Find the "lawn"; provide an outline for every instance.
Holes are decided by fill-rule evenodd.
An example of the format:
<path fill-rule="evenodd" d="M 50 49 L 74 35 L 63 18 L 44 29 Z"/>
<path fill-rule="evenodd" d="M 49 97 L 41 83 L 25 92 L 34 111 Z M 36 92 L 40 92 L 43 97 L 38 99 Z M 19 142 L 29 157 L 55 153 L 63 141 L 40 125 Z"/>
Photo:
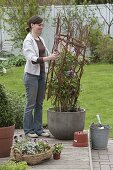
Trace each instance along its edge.
<path fill-rule="evenodd" d="M 102 123 L 105 124 L 109 124 L 111 127 L 110 133 L 110 137 L 113 137 L 113 65 L 103 64 L 96 64 L 92 65 L 87 65 L 85 68 L 83 76 L 81 83 L 81 91 L 79 99 L 79 105 L 84 108 L 86 109 L 86 116 L 85 129 L 88 129 L 91 123 L 93 122 L 97 122 L 96 114 L 99 114 L 101 118 Z M 8 73 L 2 76 L 0 76 L 0 83 L 4 84 L 5 85 L 7 89 L 17 91 L 19 95 L 25 91 L 23 83 L 23 75 L 24 69 L 23 67 L 19 67 L 17 68 L 12 68 L 12 69 L 8 71 Z M 44 103 L 43 122 L 45 125 L 47 122 L 47 110 L 51 105 L 50 101 L 45 100 Z"/>

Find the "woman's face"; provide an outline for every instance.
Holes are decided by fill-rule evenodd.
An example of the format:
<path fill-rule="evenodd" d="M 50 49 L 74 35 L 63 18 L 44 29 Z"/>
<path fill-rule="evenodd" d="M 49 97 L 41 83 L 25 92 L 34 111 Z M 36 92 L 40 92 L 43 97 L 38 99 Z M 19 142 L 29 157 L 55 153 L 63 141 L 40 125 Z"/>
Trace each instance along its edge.
<path fill-rule="evenodd" d="M 44 26 L 44 24 L 42 23 L 38 24 L 31 24 L 32 31 L 36 34 L 39 35 L 41 34 Z"/>

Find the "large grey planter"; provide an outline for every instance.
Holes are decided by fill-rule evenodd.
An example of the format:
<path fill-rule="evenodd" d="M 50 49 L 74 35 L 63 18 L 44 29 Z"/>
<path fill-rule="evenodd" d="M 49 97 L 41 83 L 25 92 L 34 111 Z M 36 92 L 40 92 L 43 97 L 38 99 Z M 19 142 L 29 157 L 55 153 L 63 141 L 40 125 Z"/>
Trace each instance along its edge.
<path fill-rule="evenodd" d="M 47 113 L 48 127 L 49 130 L 53 136 L 57 139 L 61 139 L 66 140 L 75 138 L 74 137 L 74 132 L 78 131 L 82 131 L 84 129 L 85 119 L 85 110 L 83 109 L 79 110 L 81 111 L 73 112 L 56 112 L 51 109 L 49 109 Z"/>

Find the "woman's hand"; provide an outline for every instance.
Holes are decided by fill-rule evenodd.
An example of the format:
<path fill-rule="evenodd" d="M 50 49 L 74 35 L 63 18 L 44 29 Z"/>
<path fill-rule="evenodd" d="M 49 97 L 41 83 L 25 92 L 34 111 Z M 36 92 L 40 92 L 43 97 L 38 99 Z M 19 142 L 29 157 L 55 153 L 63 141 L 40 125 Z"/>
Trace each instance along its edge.
<path fill-rule="evenodd" d="M 58 59 L 60 55 L 59 56 L 60 53 L 56 51 L 54 52 L 49 56 L 45 57 L 43 57 L 43 60 L 44 62 L 52 60 L 52 61 Z"/>
<path fill-rule="evenodd" d="M 51 56 L 51 60 L 56 60 L 59 56 L 59 52 L 56 51 L 52 53 Z"/>

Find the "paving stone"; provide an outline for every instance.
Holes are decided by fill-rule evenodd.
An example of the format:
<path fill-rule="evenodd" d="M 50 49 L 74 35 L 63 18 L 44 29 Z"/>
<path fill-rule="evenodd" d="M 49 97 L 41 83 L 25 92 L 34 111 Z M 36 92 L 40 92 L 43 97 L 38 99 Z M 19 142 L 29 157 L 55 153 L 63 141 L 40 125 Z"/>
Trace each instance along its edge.
<path fill-rule="evenodd" d="M 113 170 L 113 140 L 109 139 L 107 149 L 105 150 L 92 150 L 92 157 L 93 165 L 94 169 L 92 170 Z M 98 155 L 100 156 L 95 156 Z M 99 166 L 101 167 L 98 167 Z"/>
<path fill-rule="evenodd" d="M 40 169 L 47 170 L 69 170 L 73 169 L 78 170 L 92 170 L 92 163 L 91 152 L 90 145 L 87 147 L 73 147 L 73 141 L 71 140 L 60 140 L 56 139 L 52 136 L 49 138 L 43 138 L 48 141 L 50 145 L 52 145 L 56 143 L 63 143 L 64 147 L 64 148 L 61 154 L 61 159 L 59 160 L 54 160 L 52 157 L 50 160 L 44 161 L 41 163 L 37 165 L 33 166 L 28 166 L 27 170 L 42 170 Z M 17 135 L 23 134 L 24 136 L 23 130 L 18 130 L 14 133 Z M 43 137 L 38 137 L 41 138 Z M 1 158 L 0 160 L 1 162 Z M 5 159 L 4 160 L 5 162 Z"/>
<path fill-rule="evenodd" d="M 113 155 L 109 155 L 109 159 L 112 163 L 113 161 Z"/>
<path fill-rule="evenodd" d="M 7 157 L 4 157 L 6 158 L 0 158 L 0 164 L 5 162 L 9 160 L 11 158 Z"/>
<path fill-rule="evenodd" d="M 112 165 L 113 163 L 113 162 L 108 161 L 110 162 L 105 161 L 101 161 L 100 164 L 101 165 Z"/>
<path fill-rule="evenodd" d="M 109 160 L 109 159 L 108 155 L 104 155 L 106 154 L 102 155 L 99 155 L 100 159 L 103 160 Z"/>
<path fill-rule="evenodd" d="M 92 157 L 98 157 L 99 156 L 98 152 L 92 152 Z"/>
<path fill-rule="evenodd" d="M 113 170 L 113 140 L 111 139 L 109 139 L 108 144 L 108 146 L 106 150 L 91 150 L 91 148 L 89 147 L 73 147 L 72 145 L 73 141 L 54 139 L 51 135 L 51 138 L 46 138 L 51 145 L 52 145 L 55 143 L 61 142 L 64 144 L 64 148 L 61 155 L 61 159 L 56 161 L 51 158 L 51 159 L 40 164 L 35 166 L 28 166 L 27 170 L 42 170 L 40 169 L 47 170 L 86 170 L 92 170 L 92 159 L 93 161 L 93 170 Z M 10 159 L 9 158 L 9 157 L 5 158 L 0 158 L 0 164 Z M 16 133 L 16 135 L 24 134 L 23 131 L 24 130 L 17 130 Z"/>
<path fill-rule="evenodd" d="M 94 156 L 96 157 L 92 157 L 93 161 L 96 161 L 100 159 L 98 155 L 98 157 Z"/>
<path fill-rule="evenodd" d="M 100 163 L 98 162 L 93 162 L 93 168 L 99 168 L 100 167 Z"/>
<path fill-rule="evenodd" d="M 87 165 L 85 165 L 85 166 L 81 164 L 77 165 L 76 164 L 75 162 L 74 166 L 70 164 L 66 165 L 68 164 L 64 165 L 60 165 L 60 167 L 57 162 L 57 165 L 46 165 L 46 166 L 41 164 L 37 166 L 36 167 L 34 166 L 35 167 L 31 167 L 31 170 L 32 170 L 36 169 L 36 168 L 37 167 L 38 170 L 39 168 L 39 170 L 47 168 L 46 169 L 48 170 L 53 169 L 51 170 L 58 169 L 58 170 L 67 169 L 65 170 L 76 169 L 74 170 L 78 169 L 83 170 L 81 169 L 85 170 L 83 169 L 88 170 L 90 170 L 90 167 Z"/>
<path fill-rule="evenodd" d="M 108 165 L 101 165 L 101 169 L 104 170 L 111 170 L 110 166 Z"/>
<path fill-rule="evenodd" d="M 98 150 L 98 152 L 100 155 L 103 154 L 107 154 L 108 152 L 107 148 L 106 150 Z"/>

